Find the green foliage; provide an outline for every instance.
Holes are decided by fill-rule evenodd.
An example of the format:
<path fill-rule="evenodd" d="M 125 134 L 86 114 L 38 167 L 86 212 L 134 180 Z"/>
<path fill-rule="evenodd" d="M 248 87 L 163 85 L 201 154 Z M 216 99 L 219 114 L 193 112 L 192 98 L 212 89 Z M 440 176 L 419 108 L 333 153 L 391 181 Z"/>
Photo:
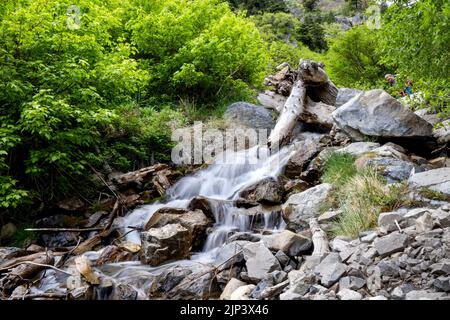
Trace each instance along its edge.
<path fill-rule="evenodd" d="M 405 188 L 394 186 L 390 187 L 385 185 L 384 181 L 373 169 L 369 169 L 355 175 L 347 181 L 344 185 L 340 186 L 336 192 L 337 201 L 340 209 L 342 210 L 342 215 L 334 227 L 333 233 L 336 235 L 343 235 L 357 237 L 363 231 L 376 227 L 379 214 L 382 212 L 388 212 L 393 210 L 398 207 L 405 194 Z"/>
<path fill-rule="evenodd" d="M 450 69 L 450 35 L 448 30 L 450 15 L 450 2 L 443 0 L 422 0 L 414 2 L 398 0 L 387 9 L 383 17 L 383 23 L 381 31 L 381 42 L 379 48 L 383 57 L 383 62 L 396 66 L 399 74 L 406 78 L 413 80 L 415 91 L 422 90 L 426 99 L 435 105 L 441 103 L 442 111 L 446 114 L 450 113 L 448 77 L 448 73 Z"/>
<path fill-rule="evenodd" d="M 364 25 L 355 27 L 344 33 L 339 34 L 336 38 L 330 40 L 330 49 L 327 55 L 327 59 L 329 67 L 327 70 L 330 76 L 338 86 L 349 87 L 355 87 L 365 89 L 378 87 L 382 87 L 385 81 L 384 76 L 388 71 L 385 65 L 381 62 L 382 58 L 377 51 L 380 45 L 377 30 L 369 29 Z"/>
<path fill-rule="evenodd" d="M 240 92 L 243 96 L 247 95 L 248 86 L 261 86 L 262 80 L 265 75 L 268 59 L 264 43 L 254 23 L 240 15 L 234 14 L 227 5 L 219 0 L 172 0 L 166 1 L 162 4 L 158 1 L 146 1 L 148 6 L 137 12 L 136 17 L 129 22 L 129 26 L 132 31 L 132 38 L 140 52 L 140 56 L 150 73 L 149 92 L 160 92 L 171 96 L 194 97 L 201 101 L 216 100 L 223 99 L 230 92 Z"/>
<path fill-rule="evenodd" d="M 327 158 L 324 164 L 322 179 L 323 182 L 332 184 L 338 186 L 345 184 L 349 180 L 357 174 L 357 170 L 355 164 L 354 166 L 355 158 L 353 155 L 346 153 L 334 152 Z"/>
<path fill-rule="evenodd" d="M 231 6 L 236 9 L 245 10 L 251 15 L 264 12 L 288 12 L 289 7 L 285 0 L 228 0 Z"/>

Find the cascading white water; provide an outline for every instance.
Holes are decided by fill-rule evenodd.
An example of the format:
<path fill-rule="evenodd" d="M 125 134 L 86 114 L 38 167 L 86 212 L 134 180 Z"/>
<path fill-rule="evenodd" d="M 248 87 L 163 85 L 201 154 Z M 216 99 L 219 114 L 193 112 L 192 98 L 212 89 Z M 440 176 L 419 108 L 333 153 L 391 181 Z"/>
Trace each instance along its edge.
<path fill-rule="evenodd" d="M 175 184 L 167 193 L 169 199 L 167 203 L 158 203 L 147 205 L 133 211 L 123 219 L 122 225 L 125 229 L 130 226 L 143 226 L 157 210 L 164 207 L 181 208 L 186 208 L 192 199 L 197 196 L 201 196 L 211 199 L 220 200 L 214 202 L 212 209 L 216 222 L 212 232 L 208 236 L 202 254 L 195 255 L 191 258 L 207 262 L 218 248 L 224 244 L 232 231 L 249 231 L 251 226 L 250 216 L 234 214 L 237 210 L 233 202 L 238 196 L 240 190 L 268 177 L 277 177 L 288 160 L 292 149 L 287 147 L 272 155 L 263 157 L 269 151 L 265 148 L 257 146 L 250 149 L 226 153 L 226 161 L 217 161 L 207 168 L 189 176 L 185 177 Z M 272 229 L 278 229 L 284 226 L 274 222 L 270 213 L 265 213 L 264 218 L 264 227 Z M 128 240 L 140 244 L 139 234 L 136 230 L 128 234 Z"/>

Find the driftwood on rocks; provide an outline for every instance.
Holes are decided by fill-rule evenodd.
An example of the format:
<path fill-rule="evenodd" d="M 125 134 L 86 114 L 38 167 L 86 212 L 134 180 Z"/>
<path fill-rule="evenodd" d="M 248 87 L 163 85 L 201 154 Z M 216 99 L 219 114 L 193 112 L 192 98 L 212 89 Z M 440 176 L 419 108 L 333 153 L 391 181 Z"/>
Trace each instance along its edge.
<path fill-rule="evenodd" d="M 330 106 L 334 106 L 336 100 L 338 89 L 331 81 L 324 70 L 324 65 L 310 60 L 301 60 L 296 71 L 289 64 L 285 63 L 277 67 L 280 71 L 275 75 L 268 76 L 265 80 L 265 84 L 274 87 L 277 94 L 288 97 L 280 111 L 280 115 L 276 125 L 268 139 L 268 145 L 272 147 L 277 145 L 281 146 L 289 142 L 294 128 L 297 122 L 307 108 L 309 104 L 320 102 Z M 282 101 L 279 97 L 275 99 Z"/>

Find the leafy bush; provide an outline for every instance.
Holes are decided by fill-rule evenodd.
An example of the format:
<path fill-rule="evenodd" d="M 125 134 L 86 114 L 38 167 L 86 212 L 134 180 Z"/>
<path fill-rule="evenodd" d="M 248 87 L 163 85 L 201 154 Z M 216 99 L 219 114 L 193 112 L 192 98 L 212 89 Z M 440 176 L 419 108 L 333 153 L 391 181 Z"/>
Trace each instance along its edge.
<path fill-rule="evenodd" d="M 175 0 L 163 1 L 152 0 L 146 2 L 145 7 L 139 9 L 133 19 L 129 22 L 129 26 L 132 31 L 132 39 L 136 44 L 140 52 L 139 56 L 150 73 L 149 90 L 152 94 L 156 92 L 163 93 L 176 97 L 196 97 L 201 101 L 207 101 L 213 99 L 219 100 L 229 92 L 241 92 L 245 96 L 249 86 L 261 86 L 267 68 L 268 56 L 263 42 L 258 31 L 253 22 L 241 15 L 234 14 L 227 4 L 219 0 Z"/>
<path fill-rule="evenodd" d="M 363 25 L 353 28 L 346 32 L 338 34 L 336 38 L 330 39 L 330 49 L 327 55 L 327 59 L 329 67 L 328 71 L 329 75 L 338 86 L 349 87 L 354 87 L 363 89 L 383 87 L 385 81 L 384 76 L 388 71 L 387 67 L 382 63 L 381 55 L 376 51 L 379 49 L 380 43 L 378 39 L 377 30 L 373 30 Z"/>

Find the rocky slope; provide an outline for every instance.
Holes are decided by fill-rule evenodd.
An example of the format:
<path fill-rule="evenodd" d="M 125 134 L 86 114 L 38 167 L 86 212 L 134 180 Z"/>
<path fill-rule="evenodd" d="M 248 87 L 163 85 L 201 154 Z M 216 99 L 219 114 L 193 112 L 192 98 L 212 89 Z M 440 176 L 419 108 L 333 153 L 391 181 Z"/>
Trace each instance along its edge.
<path fill-rule="evenodd" d="M 166 193 L 178 195 L 186 184 L 174 184 L 184 175 L 163 164 L 115 177 L 108 181 L 108 186 L 116 196 L 103 200 L 104 208 L 69 226 L 78 230 L 67 230 L 68 213 L 84 210 L 73 202 L 65 204 L 63 213 L 39 222 L 39 226 L 67 229 L 41 235 L 39 242 L 26 248 L 0 248 L 0 285 L 3 299 L 258 299 L 305 300 L 338 299 L 342 300 L 431 299 L 448 299 L 450 290 L 450 170 L 443 144 L 448 141 L 448 131 L 444 128 L 434 131 L 430 120 L 433 116 L 411 112 L 382 90 L 364 92 L 341 88 L 334 106 L 324 106 L 319 117 L 305 115 L 297 129 L 287 157 L 280 172 L 264 175 L 256 182 L 238 184 L 239 188 L 222 199 L 204 196 L 202 192 L 193 192 L 207 181 L 199 179 L 207 169 L 200 170 L 189 179 L 183 198 L 170 200 L 178 206 L 153 204 L 150 218 L 145 203 Z M 402 184 L 407 190 L 408 205 L 379 214 L 377 227 L 362 232 L 355 238 L 339 236 L 333 238 L 330 229 L 343 215 L 337 207 L 323 213 L 323 205 L 331 196 L 334 186 L 320 181 L 324 163 L 328 155 L 335 152 L 354 155 L 358 167 L 373 167 L 390 184 Z M 255 128 L 272 128 L 275 124 L 270 109 L 278 110 L 285 99 L 273 92 L 267 92 L 258 99 L 265 107 L 242 103 L 231 105 L 224 118 L 233 125 Z M 126 226 L 126 210 L 141 218 L 140 225 Z M 140 243 L 130 241 L 125 233 L 139 235 Z M 232 221 L 225 223 L 224 213 L 232 216 Z M 222 184 L 230 183 L 224 178 Z"/>

